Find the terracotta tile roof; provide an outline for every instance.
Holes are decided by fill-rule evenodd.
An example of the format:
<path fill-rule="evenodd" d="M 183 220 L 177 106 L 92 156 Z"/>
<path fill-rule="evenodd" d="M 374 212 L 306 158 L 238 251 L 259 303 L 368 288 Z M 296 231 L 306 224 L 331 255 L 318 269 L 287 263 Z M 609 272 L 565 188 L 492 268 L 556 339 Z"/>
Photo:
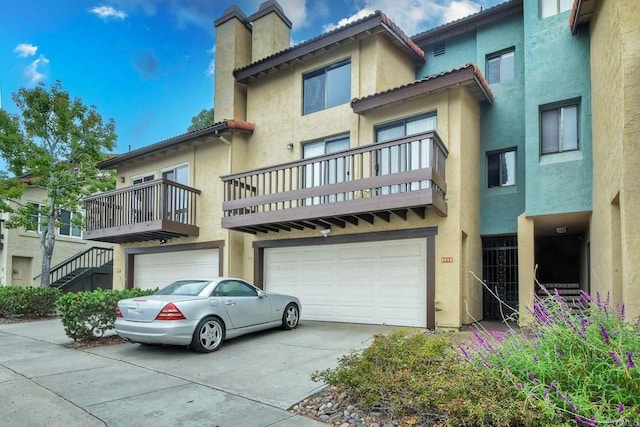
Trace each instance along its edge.
<path fill-rule="evenodd" d="M 226 120 L 218 122 L 204 128 L 192 131 L 167 139 L 158 142 L 124 154 L 118 155 L 98 163 L 97 167 L 101 169 L 111 169 L 119 165 L 128 161 L 141 158 L 150 154 L 154 154 L 186 143 L 192 142 L 198 138 L 209 136 L 216 136 L 226 133 L 252 133 L 255 129 L 255 124 L 248 122 L 234 119 Z"/>
<path fill-rule="evenodd" d="M 594 14 L 596 6 L 599 0 L 574 0 L 573 3 L 569 19 L 569 26 L 571 31 L 573 35 L 576 35 L 578 31 L 578 25 L 590 21 Z"/>
<path fill-rule="evenodd" d="M 346 40 L 359 35 L 368 33 L 377 28 L 387 34 L 401 46 L 419 64 L 423 64 L 426 56 L 423 50 L 381 11 L 375 11 L 374 13 L 365 17 L 276 53 L 243 67 L 234 70 L 234 75 L 238 81 L 245 82 L 250 78 L 285 65 L 291 61 L 295 61 L 304 56 L 321 51 L 332 45 L 339 45 Z"/>
<path fill-rule="evenodd" d="M 479 101 L 493 103 L 494 96 L 488 83 L 477 66 L 473 62 L 463 66 L 431 75 L 407 84 L 381 92 L 360 98 L 355 98 L 351 101 L 351 105 L 355 113 L 363 113 L 390 103 L 398 102 L 416 96 L 428 93 L 454 85 L 462 84 L 466 82 L 472 85 L 472 90 Z"/>

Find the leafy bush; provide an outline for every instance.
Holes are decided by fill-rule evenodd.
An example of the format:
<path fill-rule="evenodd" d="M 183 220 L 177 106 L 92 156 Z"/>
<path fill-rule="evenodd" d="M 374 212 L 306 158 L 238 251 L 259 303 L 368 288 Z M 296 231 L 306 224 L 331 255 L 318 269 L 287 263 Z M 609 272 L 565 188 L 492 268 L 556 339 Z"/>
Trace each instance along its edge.
<path fill-rule="evenodd" d="M 407 420 L 416 425 L 488 426 L 533 425 L 544 425 L 543 413 L 528 403 L 524 396 L 514 393 L 511 382 L 495 375 L 491 371 L 468 364 L 455 346 L 454 336 L 459 338 L 458 334 L 440 335 L 427 335 L 414 331 L 400 330 L 388 336 L 376 336 L 371 346 L 360 352 L 353 352 L 339 360 L 338 367 L 317 372 L 311 377 L 316 381 L 321 380 L 330 385 L 338 385 L 347 389 L 362 409 L 387 413 L 397 420 Z"/>
<path fill-rule="evenodd" d="M 59 290 L 54 288 L 32 287 L 10 286 L 0 286 L 0 317 L 6 317 L 15 316 L 29 318 L 35 318 L 50 315 L 55 313 L 55 303 L 61 294 Z"/>
<path fill-rule="evenodd" d="M 88 341 L 103 336 L 105 332 L 114 328 L 115 316 L 115 308 L 117 300 L 152 294 L 158 290 L 141 290 L 136 288 L 125 290 L 107 290 L 99 289 L 89 292 L 68 293 L 61 296 L 57 301 L 56 306 L 60 313 L 66 335 L 76 341 Z"/>
<path fill-rule="evenodd" d="M 625 321 L 624 305 L 612 310 L 608 299 L 603 301 L 598 293 L 595 301 L 586 293 L 582 293 L 578 303 L 578 309 L 570 309 L 556 290 L 554 294 L 548 294 L 543 298 L 536 298 L 531 312 L 534 319 L 530 335 L 512 334 L 502 337 L 476 332 L 475 347 L 471 354 L 478 365 L 483 365 L 510 381 L 520 390 L 521 396 L 538 401 L 546 411 L 560 417 L 573 420 L 581 425 L 638 425 L 640 421 L 640 333 L 638 322 L 631 324 Z"/>

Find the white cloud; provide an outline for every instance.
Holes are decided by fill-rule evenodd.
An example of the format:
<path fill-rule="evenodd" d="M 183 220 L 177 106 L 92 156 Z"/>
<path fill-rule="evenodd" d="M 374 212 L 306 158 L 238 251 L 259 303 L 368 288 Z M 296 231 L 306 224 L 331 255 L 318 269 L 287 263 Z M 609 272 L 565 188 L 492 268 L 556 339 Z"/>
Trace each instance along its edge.
<path fill-rule="evenodd" d="M 343 26 L 365 17 L 373 13 L 375 9 L 365 8 L 360 10 L 356 13 L 346 18 L 341 19 L 341 20 L 334 24 L 333 23 L 327 24 L 323 26 L 323 32 L 327 32 L 339 27 Z"/>
<path fill-rule="evenodd" d="M 18 54 L 19 57 L 24 57 L 33 56 L 37 53 L 38 47 L 28 43 L 21 43 L 14 48 L 14 52 Z"/>
<path fill-rule="evenodd" d="M 41 54 L 41 55 L 30 64 L 29 64 L 25 70 L 25 74 L 29 81 L 29 85 L 34 85 L 46 78 L 46 72 L 50 61 L 45 56 Z"/>
<path fill-rule="evenodd" d="M 209 64 L 205 73 L 208 77 L 215 77 L 215 44 L 214 47 L 206 52 L 211 55 L 212 55 L 212 58 Z"/>
<path fill-rule="evenodd" d="M 355 0 L 355 5 L 358 11 L 349 17 L 345 18 L 334 24 L 329 24 L 324 27 L 324 31 L 328 31 L 369 15 L 376 10 L 382 11 L 409 36 L 422 32 L 433 27 L 453 21 L 480 11 L 480 6 L 475 0 L 408 0 L 404 1 L 392 0 Z"/>
<path fill-rule="evenodd" d="M 298 0 L 279 0 L 278 2 L 282 7 L 285 14 L 292 22 L 293 29 L 300 29 L 308 26 L 311 24 L 307 18 L 307 13 L 306 0 L 302 1 Z"/>
<path fill-rule="evenodd" d="M 110 6 L 97 6 L 89 10 L 90 12 L 105 20 L 111 19 L 111 18 L 123 20 L 128 16 L 124 11 L 118 10 Z"/>

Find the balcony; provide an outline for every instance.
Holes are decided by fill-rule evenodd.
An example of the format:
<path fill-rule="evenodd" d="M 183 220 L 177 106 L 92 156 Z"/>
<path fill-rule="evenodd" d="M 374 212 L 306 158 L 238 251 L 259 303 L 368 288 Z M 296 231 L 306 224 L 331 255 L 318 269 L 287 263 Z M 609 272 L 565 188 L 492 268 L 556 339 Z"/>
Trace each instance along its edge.
<path fill-rule="evenodd" d="M 440 216 L 447 215 L 445 171 L 447 151 L 437 133 L 433 131 L 397 140 L 375 144 L 280 165 L 222 177 L 225 192 L 223 227 L 253 234 L 261 233 L 333 227 L 344 227 L 348 224 L 358 225 L 362 221 L 373 224 L 376 217 L 388 223 L 393 215 L 406 221 L 409 210 L 425 219 L 428 208 Z"/>
<path fill-rule="evenodd" d="M 177 237 L 198 236 L 199 232 L 196 221 L 196 201 L 201 191 L 169 180 L 159 179 L 142 184 L 103 193 L 85 199 L 86 219 L 86 229 L 83 239 L 116 243 L 156 240 L 164 240 Z"/>

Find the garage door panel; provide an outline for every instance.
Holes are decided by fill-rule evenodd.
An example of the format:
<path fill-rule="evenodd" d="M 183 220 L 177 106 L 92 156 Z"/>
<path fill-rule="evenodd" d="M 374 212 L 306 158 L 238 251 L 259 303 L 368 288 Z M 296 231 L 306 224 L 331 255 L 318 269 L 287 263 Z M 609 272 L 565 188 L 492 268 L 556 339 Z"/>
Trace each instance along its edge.
<path fill-rule="evenodd" d="M 426 327 L 426 242 L 424 238 L 392 241 L 311 246 L 288 248 L 266 248 L 265 253 L 265 286 L 267 290 L 295 295 L 299 297 L 303 306 L 301 319 L 416 326 Z"/>
<path fill-rule="evenodd" d="M 177 280 L 192 277 L 198 277 L 202 278 L 219 276 L 219 253 L 218 249 L 207 249 L 205 250 L 179 251 L 135 255 L 134 266 L 134 286 L 143 289 L 153 289 L 157 287 L 161 288 Z"/>

